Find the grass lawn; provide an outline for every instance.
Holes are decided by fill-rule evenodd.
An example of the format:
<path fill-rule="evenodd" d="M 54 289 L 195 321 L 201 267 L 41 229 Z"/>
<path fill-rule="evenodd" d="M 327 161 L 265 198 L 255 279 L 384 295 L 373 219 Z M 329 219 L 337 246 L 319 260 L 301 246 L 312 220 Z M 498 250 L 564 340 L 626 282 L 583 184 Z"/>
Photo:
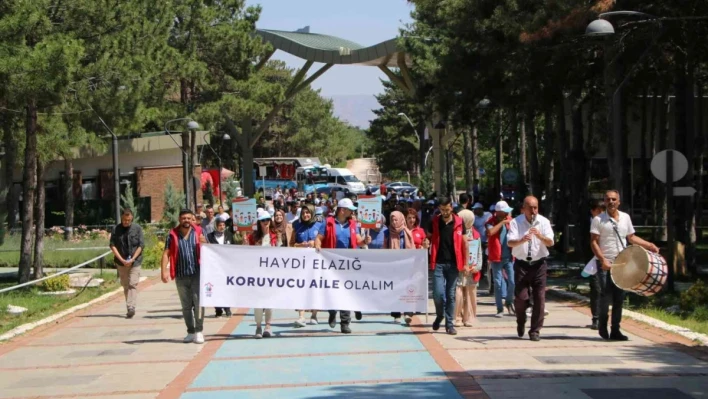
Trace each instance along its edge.
<path fill-rule="evenodd" d="M 687 328 L 695 332 L 703 334 L 708 334 L 708 321 L 703 321 L 695 319 L 691 314 L 684 316 L 670 314 L 661 309 L 655 308 L 642 308 L 638 309 L 633 309 L 633 310 L 643 314 L 657 319 L 669 324 Z"/>
<path fill-rule="evenodd" d="M 44 267 L 48 269 L 60 267 L 64 268 L 74 266 L 93 258 L 109 250 L 109 244 L 107 239 L 85 239 L 78 241 L 65 241 L 56 237 L 49 237 L 44 240 L 45 251 L 44 252 Z M 17 267 L 20 257 L 20 238 L 19 234 L 6 237 L 4 245 L 0 249 L 0 267 Z M 98 249 L 74 250 L 65 251 L 64 249 L 73 249 L 76 248 L 100 248 Z M 112 261 L 112 255 L 106 259 L 108 266 Z"/>
<path fill-rule="evenodd" d="M 39 288 L 22 289 L 0 294 L 0 335 L 23 324 L 39 320 L 61 311 L 89 301 L 117 288 L 120 284 L 114 271 L 109 270 L 95 277 L 106 280 L 100 287 L 83 289 L 75 288 L 77 292 L 71 295 L 57 296 L 38 296 Z M 26 312 L 17 317 L 6 312 L 8 304 L 28 308 Z M 15 281 L 0 280 L 0 288 L 16 285 Z"/>

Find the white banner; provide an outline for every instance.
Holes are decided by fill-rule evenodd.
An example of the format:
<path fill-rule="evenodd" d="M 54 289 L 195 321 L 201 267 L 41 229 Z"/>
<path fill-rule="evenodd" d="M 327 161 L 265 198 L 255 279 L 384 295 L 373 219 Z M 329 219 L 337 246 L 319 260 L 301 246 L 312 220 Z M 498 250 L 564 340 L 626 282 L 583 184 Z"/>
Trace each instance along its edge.
<path fill-rule="evenodd" d="M 354 250 L 348 249 L 320 250 L 297 248 L 269 248 L 227 245 L 205 244 L 201 246 L 200 304 L 204 307 L 231 307 L 288 309 L 348 310 L 379 312 L 425 312 L 428 299 L 428 266 L 426 250 Z"/>

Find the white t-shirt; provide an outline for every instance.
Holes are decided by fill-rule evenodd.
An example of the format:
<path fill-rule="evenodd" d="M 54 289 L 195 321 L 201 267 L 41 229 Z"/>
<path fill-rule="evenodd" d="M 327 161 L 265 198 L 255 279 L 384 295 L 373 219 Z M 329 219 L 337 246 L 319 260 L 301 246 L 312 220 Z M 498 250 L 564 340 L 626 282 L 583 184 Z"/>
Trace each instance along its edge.
<path fill-rule="evenodd" d="M 608 261 L 612 262 L 627 245 L 626 240 L 626 236 L 636 234 L 630 217 L 627 213 L 619 211 L 619 220 L 612 219 L 605 211 L 592 220 L 590 231 L 591 234 L 599 235 L 599 245 L 603 255 Z M 615 233 L 613 225 L 616 223 L 618 234 Z"/>
<path fill-rule="evenodd" d="M 221 236 L 215 236 L 215 238 L 218 244 L 223 245 L 224 243 L 225 235 L 222 234 Z"/>
<path fill-rule="evenodd" d="M 512 255 L 517 259 L 524 261 L 528 258 L 529 246 L 531 244 L 531 263 L 549 256 L 549 252 L 546 246 L 538 238 L 533 237 L 531 241 L 527 242 L 512 248 Z M 531 227 L 531 224 L 526 220 L 526 216 L 522 214 L 515 218 L 510 222 L 507 237 L 507 241 L 518 240 L 523 238 Z M 541 233 L 545 237 L 554 241 L 554 233 L 549 220 L 541 215 L 536 215 L 536 227 Z"/>
<path fill-rule="evenodd" d="M 490 212 L 484 212 L 482 216 L 477 216 L 475 213 L 475 218 L 473 227 L 477 230 L 481 237 L 481 241 L 487 243 L 487 233 L 485 225 L 487 221 L 492 216 Z"/>
<path fill-rule="evenodd" d="M 291 212 L 287 212 L 286 215 L 286 221 L 291 224 L 292 223 L 298 218 L 299 212 L 295 214 L 294 214 Z"/>

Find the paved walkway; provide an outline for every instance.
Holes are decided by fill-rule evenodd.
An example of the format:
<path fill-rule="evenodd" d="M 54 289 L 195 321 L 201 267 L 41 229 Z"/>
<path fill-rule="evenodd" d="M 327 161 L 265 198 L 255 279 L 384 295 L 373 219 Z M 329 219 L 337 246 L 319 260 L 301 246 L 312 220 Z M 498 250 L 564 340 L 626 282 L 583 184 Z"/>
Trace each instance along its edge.
<path fill-rule="evenodd" d="M 495 318 L 491 297 L 480 296 L 479 320 L 474 328 L 460 328 L 457 336 L 431 332 L 422 315 L 416 317 L 413 328 L 394 324 L 388 315 L 367 315 L 352 324 L 353 335 L 342 335 L 326 326 L 326 313 L 321 316 L 322 325 L 293 329 L 294 311 L 274 311 L 274 338 L 255 340 L 251 338 L 255 329 L 252 312 L 242 309 L 229 319 L 215 319 L 210 308 L 205 323 L 206 345 L 182 344 L 185 333 L 175 287 L 150 279 L 141 285 L 138 316 L 130 321 L 123 318 L 124 306 L 120 296 L 0 347 L 0 398 L 120 398 L 137 399 L 160 398 L 210 399 L 233 398 L 493 398 L 642 398 L 705 398 L 708 391 L 708 351 L 682 338 L 628 320 L 623 324 L 631 340 L 625 343 L 605 343 L 588 327 L 588 310 L 566 302 L 551 301 L 540 343 L 516 338 L 514 317 Z"/>

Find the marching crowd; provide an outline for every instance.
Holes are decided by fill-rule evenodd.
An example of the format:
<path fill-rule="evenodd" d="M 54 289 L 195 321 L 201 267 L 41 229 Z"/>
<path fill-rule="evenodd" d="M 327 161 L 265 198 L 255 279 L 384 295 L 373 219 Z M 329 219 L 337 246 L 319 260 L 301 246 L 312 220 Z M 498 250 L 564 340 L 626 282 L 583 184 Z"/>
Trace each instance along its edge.
<path fill-rule="evenodd" d="M 233 233 L 232 210 L 207 206 L 204 213 L 199 205 L 196 213 L 186 208 L 179 213 L 179 225 L 169 231 L 161 264 L 162 282 L 175 281 L 188 334 L 183 342 L 203 343 L 204 312 L 199 303 L 200 244 L 205 243 L 221 245 L 236 244 L 267 247 L 324 248 L 355 248 L 401 250 L 428 249 L 436 316 L 431 328 L 437 332 L 443 323 L 447 334 L 457 335 L 456 327 L 473 325 L 477 311 L 477 287 L 484 275 L 494 296 L 498 318 L 504 316 L 504 310 L 516 317 L 518 337 L 524 337 L 530 316 L 529 339 L 539 342 L 544 320 L 548 249 L 554 245 L 554 234 L 550 221 L 539 213 L 538 200 L 532 196 L 525 197 L 519 216 L 513 217 L 513 209 L 504 201 L 498 201 L 488 209 L 479 202 L 473 204 L 469 195 L 461 193 L 455 205 L 450 198 L 425 197 L 421 191 L 412 196 L 382 192 L 383 208 L 380 227 L 364 230 L 358 226 L 356 196 L 342 196 L 334 193 L 331 198 L 309 194 L 301 201 L 293 191 L 283 195 L 278 189 L 270 206 L 263 200 L 258 203 L 256 228 L 252 234 Z M 627 214 L 619 211 L 619 193 L 608 190 L 603 203 L 592 207 L 592 247 L 598 271 L 591 276 L 593 326 L 604 339 L 627 340 L 620 331 L 623 291 L 615 286 L 608 271 L 617 255 L 628 242 L 658 253 L 656 246 L 637 237 Z M 144 244 L 141 227 L 132 223 L 133 215 L 126 208 L 111 237 L 111 246 L 126 298 L 127 318 L 135 316 L 137 283 Z M 272 309 L 254 309 L 256 327 L 255 338 L 271 337 Z M 337 312 L 340 319 L 340 332 L 351 334 L 351 310 L 328 310 L 328 325 L 335 329 Z M 298 309 L 294 327 L 319 324 L 318 310 Z M 414 314 L 391 312 L 394 323 L 411 323 Z M 215 308 L 215 317 L 231 316 L 231 308 Z M 608 333 L 609 302 L 613 302 L 612 332 Z M 355 311 L 355 319 L 362 320 L 362 313 Z"/>

